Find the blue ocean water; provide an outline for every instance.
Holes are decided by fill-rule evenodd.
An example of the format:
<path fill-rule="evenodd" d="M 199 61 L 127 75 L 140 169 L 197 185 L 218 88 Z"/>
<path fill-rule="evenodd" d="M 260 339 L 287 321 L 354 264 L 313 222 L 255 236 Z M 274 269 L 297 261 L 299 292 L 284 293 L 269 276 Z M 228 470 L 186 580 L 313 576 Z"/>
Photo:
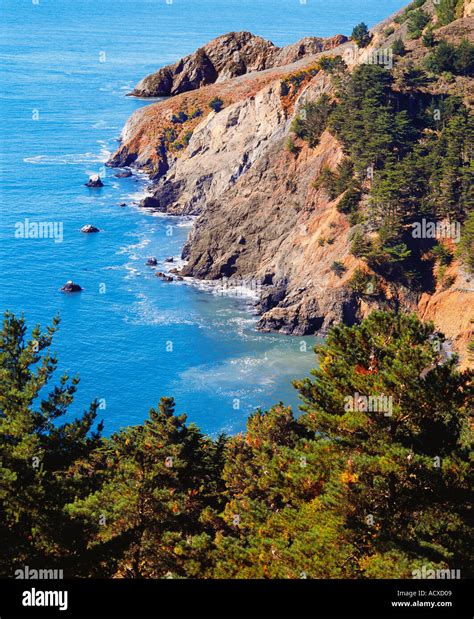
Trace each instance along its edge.
<path fill-rule="evenodd" d="M 256 333 L 254 316 L 245 300 L 214 295 L 189 285 L 161 283 L 144 264 L 147 256 L 178 256 L 191 222 L 149 215 L 134 206 L 147 183 L 141 178 L 118 179 L 102 167 L 130 113 L 148 103 L 123 96 L 146 74 L 189 53 L 215 36 L 229 31 L 249 30 L 283 46 L 305 36 L 327 36 L 350 32 L 354 24 L 363 20 L 371 26 L 405 4 L 401 0 L 232 0 L 0 0 L 0 53 L 1 87 L 0 109 L 1 239 L 0 262 L 1 275 L 0 308 L 24 314 L 29 324 L 47 324 L 58 312 L 62 322 L 55 343 L 60 370 L 81 376 L 76 412 L 96 397 L 102 400 L 106 435 L 126 425 L 140 423 L 162 395 L 175 396 L 178 412 L 184 412 L 206 432 L 238 432 L 244 428 L 247 415 L 256 407 L 267 407 L 280 400 L 298 406 L 291 379 L 305 375 L 314 364 L 313 339 Z M 15 238 L 16 224 L 27 219 L 33 222 L 52 222 L 63 225 L 63 240 Z M 94 190 L 85 187 L 89 173 L 106 172 L 104 189 Z M 58 288 L 72 278 L 85 288 L 81 294 L 65 295 Z M 82 235 L 79 228 L 90 222 L 103 230 L 97 235 Z"/>

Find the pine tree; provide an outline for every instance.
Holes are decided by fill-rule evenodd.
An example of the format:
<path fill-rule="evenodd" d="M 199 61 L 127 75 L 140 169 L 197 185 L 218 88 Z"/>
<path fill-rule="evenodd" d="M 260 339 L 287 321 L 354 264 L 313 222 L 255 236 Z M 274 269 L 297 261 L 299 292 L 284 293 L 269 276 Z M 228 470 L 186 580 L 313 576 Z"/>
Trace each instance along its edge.
<path fill-rule="evenodd" d="M 27 339 L 27 329 L 23 318 L 18 318 L 6 311 L 0 336 L 0 497 L 2 550 L 0 564 L 1 574 L 11 577 L 15 566 L 58 566 L 67 573 L 73 569 L 80 573 L 81 563 L 77 557 L 86 550 L 87 535 L 68 518 L 64 506 L 76 496 L 91 489 L 91 483 L 86 472 L 91 455 L 100 443 L 101 425 L 92 433 L 97 409 L 96 402 L 78 419 L 60 424 L 58 420 L 67 413 L 77 389 L 78 379 L 63 375 L 56 386 L 45 392 L 57 368 L 57 360 L 50 350 L 53 338 L 59 324 L 59 319 L 54 319 L 52 325 L 42 332 L 39 326 L 32 330 L 31 339 Z"/>
<path fill-rule="evenodd" d="M 336 442 L 346 460 L 345 469 L 338 481 L 346 486 L 346 502 L 340 502 L 345 514 L 345 527 L 351 531 L 350 541 L 357 550 L 354 558 L 362 574 L 371 577 L 386 575 L 408 577 L 423 564 L 461 570 L 466 576 L 470 566 L 466 551 L 469 545 L 469 511 L 467 499 L 472 481 L 469 471 L 469 411 L 472 404 L 472 372 L 458 372 L 455 358 L 445 359 L 442 352 L 442 339 L 429 324 L 423 324 L 415 316 L 375 312 L 358 327 L 334 327 L 323 346 L 318 349 L 320 368 L 313 371 L 313 378 L 295 383 L 304 399 L 302 423 L 315 434 Z"/>
<path fill-rule="evenodd" d="M 368 28 L 366 24 L 363 22 L 354 27 L 351 37 L 360 47 L 365 47 L 369 45 L 373 37 Z"/>
<path fill-rule="evenodd" d="M 103 479 L 100 489 L 86 498 L 69 505 L 70 514 L 94 529 L 93 546 L 112 545 L 118 554 L 117 574 L 129 577 L 202 576 L 208 568 L 215 511 L 221 504 L 219 482 L 219 476 L 222 459 L 223 439 L 219 439 L 216 444 L 202 436 L 194 425 L 185 426 L 186 415 L 174 415 L 174 399 L 162 398 L 156 410 L 152 408 L 144 425 L 125 429 L 111 437 L 104 452 Z"/>

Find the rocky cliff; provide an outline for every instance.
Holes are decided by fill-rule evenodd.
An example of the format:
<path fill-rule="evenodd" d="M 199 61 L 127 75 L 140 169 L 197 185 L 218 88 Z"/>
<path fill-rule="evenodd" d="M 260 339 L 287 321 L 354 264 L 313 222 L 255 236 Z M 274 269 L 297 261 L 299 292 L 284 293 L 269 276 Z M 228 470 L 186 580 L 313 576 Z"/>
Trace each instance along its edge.
<path fill-rule="evenodd" d="M 152 193 L 141 205 L 177 215 L 192 214 L 198 217 L 182 253 L 187 262 L 180 274 L 200 279 L 257 282 L 260 293 L 258 328 L 296 334 L 323 332 L 332 324 L 343 321 L 351 325 L 377 307 L 400 307 L 418 312 L 423 318 L 430 319 L 449 336 L 467 364 L 466 346 L 472 333 L 473 281 L 455 260 L 449 268 L 452 285 L 417 294 L 383 281 L 377 294 L 359 296 L 347 284 L 357 268 L 367 269 L 364 263 L 349 252 L 354 228 L 337 208 L 339 198 L 333 200 L 314 184 L 324 167 L 334 170 L 344 155 L 341 143 L 326 130 L 314 148 L 297 138 L 291 148 L 286 147 L 292 121 L 305 104 L 333 91 L 331 76 L 318 64 L 322 57 L 341 55 L 350 69 L 362 61 L 353 44 L 343 36 L 327 40 L 310 38 L 283 49 L 249 33 L 232 33 L 216 39 L 188 57 L 141 81 L 133 92 L 142 96 L 176 95 L 136 111 L 124 128 L 120 146 L 108 165 L 141 167 L 154 179 Z M 407 55 L 399 62 L 403 67 L 427 53 L 420 40 L 408 40 L 406 26 L 390 18 L 373 31 L 372 49 L 390 46 L 397 37 L 405 40 Z M 454 41 L 473 34 L 473 18 L 464 17 L 435 32 Z M 439 92 L 463 93 L 467 101 L 473 96 L 472 79 L 463 78 L 435 85 Z M 216 97 L 221 103 L 216 112 L 208 106 Z M 334 262 L 344 263 L 344 272 L 335 273 Z M 430 0 L 425 7 L 434 12 Z"/>
<path fill-rule="evenodd" d="M 332 49 L 347 41 L 346 37 L 340 35 L 327 39 L 308 37 L 290 46 L 279 48 L 269 41 L 248 32 L 232 32 L 219 37 L 172 65 L 166 66 L 141 80 L 130 95 L 148 97 L 172 96 L 200 88 L 206 85 L 219 82 L 252 72 L 290 64 L 304 57 Z"/>

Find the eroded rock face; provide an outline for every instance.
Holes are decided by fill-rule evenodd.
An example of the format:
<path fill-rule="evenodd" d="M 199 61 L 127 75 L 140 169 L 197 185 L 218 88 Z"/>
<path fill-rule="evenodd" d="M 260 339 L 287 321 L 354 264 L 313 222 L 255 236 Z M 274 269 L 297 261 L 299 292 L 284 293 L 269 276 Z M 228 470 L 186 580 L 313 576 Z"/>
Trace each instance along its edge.
<path fill-rule="evenodd" d="M 348 40 L 342 34 L 328 39 L 309 37 L 287 47 L 279 48 L 269 41 L 248 32 L 232 32 L 215 39 L 193 53 L 172 65 L 167 66 L 141 80 L 130 94 L 136 96 L 147 97 L 171 96 L 198 89 L 204 86 L 236 77 L 254 71 L 259 71 L 292 63 L 308 55 L 332 49 Z"/>

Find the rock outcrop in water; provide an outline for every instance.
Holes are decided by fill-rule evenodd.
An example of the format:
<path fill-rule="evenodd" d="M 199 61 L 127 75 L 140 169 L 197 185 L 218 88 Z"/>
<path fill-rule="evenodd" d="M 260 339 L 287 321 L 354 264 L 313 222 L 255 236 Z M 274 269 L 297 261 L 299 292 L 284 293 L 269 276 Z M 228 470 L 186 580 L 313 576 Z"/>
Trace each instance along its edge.
<path fill-rule="evenodd" d="M 90 176 L 89 180 L 85 185 L 90 188 L 99 188 L 104 186 L 104 185 L 99 175 L 93 175 L 91 176 Z"/>
<path fill-rule="evenodd" d="M 120 147 L 107 164 L 119 167 L 133 165 L 149 173 L 155 182 L 141 206 L 172 214 L 199 216 L 182 251 L 186 263 L 180 275 L 254 286 L 259 292 L 260 329 L 301 335 L 321 332 L 341 321 L 352 325 L 376 308 L 404 308 L 432 321 L 453 340 L 454 346 L 464 354 L 471 331 L 473 282 L 454 259 L 448 273 L 454 284 L 449 288 L 417 293 L 383 282 L 383 294 L 356 295 L 348 284 L 357 268 L 364 268 L 364 262 L 349 251 L 355 228 L 337 208 L 340 197 L 333 200 L 314 183 L 324 168 L 334 170 L 344 157 L 343 148 L 334 135 L 325 130 L 315 149 L 298 138 L 292 148 L 285 147 L 292 122 L 305 104 L 333 91 L 331 76 L 317 65 L 322 56 L 341 56 L 351 71 L 361 60 L 344 36 L 326 40 L 309 38 L 282 49 L 248 33 L 230 33 L 211 42 L 196 53 L 140 82 L 134 93 L 143 96 L 176 95 L 136 111 L 124 127 Z M 428 52 L 420 40 L 410 41 L 405 26 L 388 19 L 375 29 L 371 49 L 383 48 L 402 37 L 408 50 L 402 63 L 421 60 Z M 473 37 L 473 18 L 462 18 L 436 31 L 436 35 L 458 42 L 464 37 Z M 462 78 L 439 88 L 467 97 L 472 96 L 472 81 Z M 216 114 L 208 105 L 217 96 L 223 103 L 223 110 Z M 345 270 L 338 274 L 333 265 L 342 261 Z M 425 9 L 433 13 L 432 0 L 428 0 Z"/>
<path fill-rule="evenodd" d="M 75 292 L 79 292 L 83 290 L 81 286 L 75 283 L 71 280 L 69 280 L 61 289 L 62 292 L 72 293 Z"/>
<path fill-rule="evenodd" d="M 96 227 L 90 224 L 87 224 L 81 228 L 81 232 L 86 234 L 97 233 L 101 231 Z"/>

